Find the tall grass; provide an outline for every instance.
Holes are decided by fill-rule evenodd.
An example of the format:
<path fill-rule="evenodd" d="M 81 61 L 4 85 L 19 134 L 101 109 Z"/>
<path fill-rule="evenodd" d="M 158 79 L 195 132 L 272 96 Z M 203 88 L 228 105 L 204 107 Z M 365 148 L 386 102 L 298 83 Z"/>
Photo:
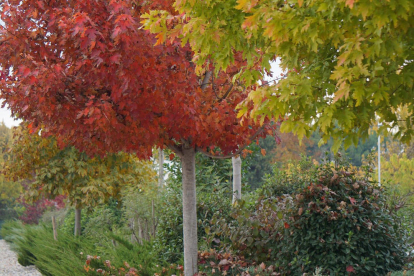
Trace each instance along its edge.
<path fill-rule="evenodd" d="M 19 263 L 25 266 L 34 264 L 42 274 L 47 276 L 90 275 L 101 275 L 96 272 L 97 268 L 105 269 L 104 262 L 91 262 L 92 269 L 86 271 L 84 267 L 87 255 L 96 256 L 100 256 L 100 260 L 110 260 L 111 264 L 117 267 L 121 267 L 126 262 L 132 267 L 137 268 L 139 275 L 152 275 L 168 264 L 159 264 L 156 257 L 152 252 L 152 243 L 148 242 L 142 244 L 133 244 L 124 239 L 109 232 L 105 236 L 93 237 L 75 237 L 60 231 L 58 233 L 58 241 L 54 240 L 52 229 L 44 225 L 24 225 L 20 222 L 16 221 L 5 222 L 0 233 L 4 236 L 6 241 L 10 242 L 12 249 L 17 252 Z"/>

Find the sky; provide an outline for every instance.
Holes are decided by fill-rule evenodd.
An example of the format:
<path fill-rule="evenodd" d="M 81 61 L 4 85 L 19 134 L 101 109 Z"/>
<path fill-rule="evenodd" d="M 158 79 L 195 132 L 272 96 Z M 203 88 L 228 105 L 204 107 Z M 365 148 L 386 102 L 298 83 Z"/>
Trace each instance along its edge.
<path fill-rule="evenodd" d="M 12 128 L 10 127 L 16 126 L 22 121 L 18 120 L 19 121 L 14 120 L 11 116 L 11 113 L 9 109 L 7 109 L 7 105 L 6 107 L 0 109 L 0 121 L 3 121 L 7 127 Z"/>

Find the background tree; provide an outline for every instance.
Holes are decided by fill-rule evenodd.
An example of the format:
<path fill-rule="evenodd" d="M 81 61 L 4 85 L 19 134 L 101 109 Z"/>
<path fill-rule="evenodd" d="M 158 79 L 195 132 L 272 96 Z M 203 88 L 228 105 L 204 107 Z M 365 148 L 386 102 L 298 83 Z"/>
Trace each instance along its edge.
<path fill-rule="evenodd" d="M 257 64 L 262 64 L 262 68 L 270 69 L 270 62 L 280 58 L 282 69 L 286 72 L 275 86 L 265 86 L 253 91 L 246 102 L 253 101 L 255 108 L 251 113 L 246 106 L 240 106 L 240 114 L 261 119 L 265 117 L 277 118 L 284 117 L 281 127 L 282 132 L 293 132 L 301 138 L 315 130 L 321 131 L 324 143 L 333 138 L 333 148 L 337 151 L 343 141 L 346 148 L 357 143 L 359 138 L 368 138 L 369 128 L 379 120 L 383 124 L 379 131 L 386 132 L 392 129 L 391 134 L 405 142 L 409 141 L 413 135 L 412 122 L 414 118 L 413 82 L 414 74 L 413 57 L 414 29 L 414 2 L 407 0 L 376 1 L 364 0 L 355 1 L 295 0 L 282 1 L 264 0 L 199 1 L 181 0 L 174 3 L 180 15 L 171 14 L 167 11 L 152 11 L 146 23 L 147 28 L 163 37 L 179 37 L 184 42 L 190 41 L 191 48 L 197 53 L 196 61 L 200 67 L 212 62 L 219 68 L 225 68 L 235 61 L 235 52 L 241 52 L 248 62 L 239 76 L 252 84 L 262 78 L 265 71 L 250 70 Z M 402 119 L 397 112 L 402 108 L 407 110 L 406 117 Z M 404 120 L 405 124 L 399 124 L 399 120 Z"/>
<path fill-rule="evenodd" d="M 143 187 L 155 176 L 154 171 L 149 163 L 137 161 L 132 155 L 121 153 L 109 155 L 104 158 L 96 157 L 92 158 L 70 146 L 61 150 L 57 145 L 56 139 L 51 136 L 44 138 L 36 133 L 31 133 L 24 125 L 15 131 L 15 140 L 11 149 L 11 157 L 6 166 L 6 175 L 15 180 L 30 180 L 27 184 L 26 193 L 30 202 L 35 202 L 44 197 L 54 198 L 59 195 L 66 195 L 71 205 L 75 206 L 75 235 L 79 235 L 81 227 L 80 222 L 81 209 L 85 207 L 93 207 L 106 202 L 111 198 L 120 200 L 122 186 L 131 185 Z"/>
<path fill-rule="evenodd" d="M 6 218 L 10 218 L 10 216 L 16 215 L 13 208 L 16 204 L 18 198 L 19 198 L 22 191 L 22 187 L 20 183 L 12 181 L 7 180 L 2 172 L 0 175 L 0 220 Z M 0 125 L 0 171 L 3 171 L 5 163 L 9 160 L 10 156 L 9 150 L 12 142 L 12 130 L 10 129 L 2 122 Z"/>
<path fill-rule="evenodd" d="M 197 260 L 197 233 L 195 171 L 195 153 L 199 151 L 216 157 L 215 149 L 220 149 L 223 158 L 227 154 L 238 154 L 243 146 L 258 137 L 272 132 L 272 126 L 260 126 L 247 118 L 240 124 L 235 110 L 237 105 L 246 98 L 248 89 L 239 82 L 232 83 L 232 79 L 242 65 L 242 56 L 238 53 L 237 64 L 218 74 L 212 74 L 213 68 L 209 68 L 196 76 L 191 49 L 174 40 L 160 45 L 161 39 L 151 35 L 140 26 L 141 15 L 152 9 L 163 9 L 174 12 L 170 1 L 73 1 L 69 3 L 28 0 L 24 1 L 6 0 L 1 5 L 1 18 L 6 25 L 1 27 L 0 58 L 1 73 L 0 80 L 1 97 L 10 107 L 12 113 L 28 121 L 34 132 L 42 128 L 44 134 L 54 134 L 59 145 L 69 143 L 90 154 L 103 154 L 121 151 L 136 153 L 139 158 L 149 158 L 153 147 L 168 147 L 181 158 L 183 175 L 184 254 L 185 275 L 192 275 L 196 272 Z"/>

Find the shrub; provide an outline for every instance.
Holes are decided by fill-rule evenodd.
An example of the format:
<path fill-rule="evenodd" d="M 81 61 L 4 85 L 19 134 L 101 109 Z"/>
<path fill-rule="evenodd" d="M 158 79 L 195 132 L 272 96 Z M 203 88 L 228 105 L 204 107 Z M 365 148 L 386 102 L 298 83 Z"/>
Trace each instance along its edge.
<path fill-rule="evenodd" d="M 295 208 L 289 209 L 285 217 L 285 235 L 281 241 L 281 245 L 276 264 L 285 272 L 297 275 L 301 273 L 313 271 L 318 266 L 324 268 L 325 273 L 332 275 L 346 275 L 350 274 L 363 275 L 385 275 L 390 271 L 401 270 L 407 250 L 405 233 L 399 227 L 395 216 L 386 207 L 386 198 L 382 189 L 374 184 L 370 183 L 368 176 L 359 179 L 345 166 L 332 167 L 330 164 L 318 168 L 317 182 L 310 185 L 294 196 Z"/>
<path fill-rule="evenodd" d="M 216 216 L 211 223 L 216 226 L 212 229 L 212 235 L 219 236 L 222 241 L 221 249 L 225 251 L 232 250 L 236 255 L 245 257 L 247 261 L 263 262 L 267 265 L 274 265 L 282 275 L 301 275 L 305 273 L 313 273 L 318 266 L 323 268 L 322 274 L 335 275 L 385 275 L 390 271 L 401 270 L 408 250 L 405 230 L 401 226 L 398 216 L 389 209 L 383 189 L 369 181 L 369 175 L 358 177 L 345 165 L 333 167 L 330 163 L 319 167 L 304 169 L 302 178 L 305 183 L 301 184 L 289 174 L 278 174 L 276 180 L 261 191 L 254 209 L 246 208 L 242 203 L 232 211 L 233 221 Z M 286 188 L 292 179 L 296 187 L 305 187 L 290 195 L 281 195 L 281 189 L 272 187 L 280 183 Z"/>
<path fill-rule="evenodd" d="M 183 232 L 182 209 L 182 193 L 179 185 L 170 184 L 160 200 L 159 213 L 159 223 L 157 229 L 157 234 L 155 240 L 155 247 L 162 260 L 173 263 L 179 262 L 183 254 Z M 199 188 L 197 195 L 198 236 L 200 248 L 211 248 L 213 239 L 206 240 L 206 229 L 209 229 L 211 219 L 216 212 L 223 217 L 228 217 L 231 207 L 231 189 L 229 185 L 221 184 L 217 184 L 204 191 Z"/>

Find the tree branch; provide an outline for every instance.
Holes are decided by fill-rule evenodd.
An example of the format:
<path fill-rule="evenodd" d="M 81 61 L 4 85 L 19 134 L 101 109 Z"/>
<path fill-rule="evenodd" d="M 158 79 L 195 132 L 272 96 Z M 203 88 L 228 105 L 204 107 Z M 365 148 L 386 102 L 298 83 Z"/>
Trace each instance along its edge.
<path fill-rule="evenodd" d="M 204 78 L 201 85 L 201 89 L 204 90 L 205 90 L 205 89 L 209 83 L 210 79 L 212 75 L 212 71 L 207 71 L 205 74 Z"/>
<path fill-rule="evenodd" d="M 166 146 L 181 158 L 183 157 L 183 154 L 181 148 L 177 145 L 168 145 Z"/>
<path fill-rule="evenodd" d="M 223 96 L 218 99 L 219 103 L 220 102 L 226 98 L 227 98 L 227 97 L 230 93 L 232 90 L 234 85 L 233 84 L 232 82 L 229 88 Z"/>

